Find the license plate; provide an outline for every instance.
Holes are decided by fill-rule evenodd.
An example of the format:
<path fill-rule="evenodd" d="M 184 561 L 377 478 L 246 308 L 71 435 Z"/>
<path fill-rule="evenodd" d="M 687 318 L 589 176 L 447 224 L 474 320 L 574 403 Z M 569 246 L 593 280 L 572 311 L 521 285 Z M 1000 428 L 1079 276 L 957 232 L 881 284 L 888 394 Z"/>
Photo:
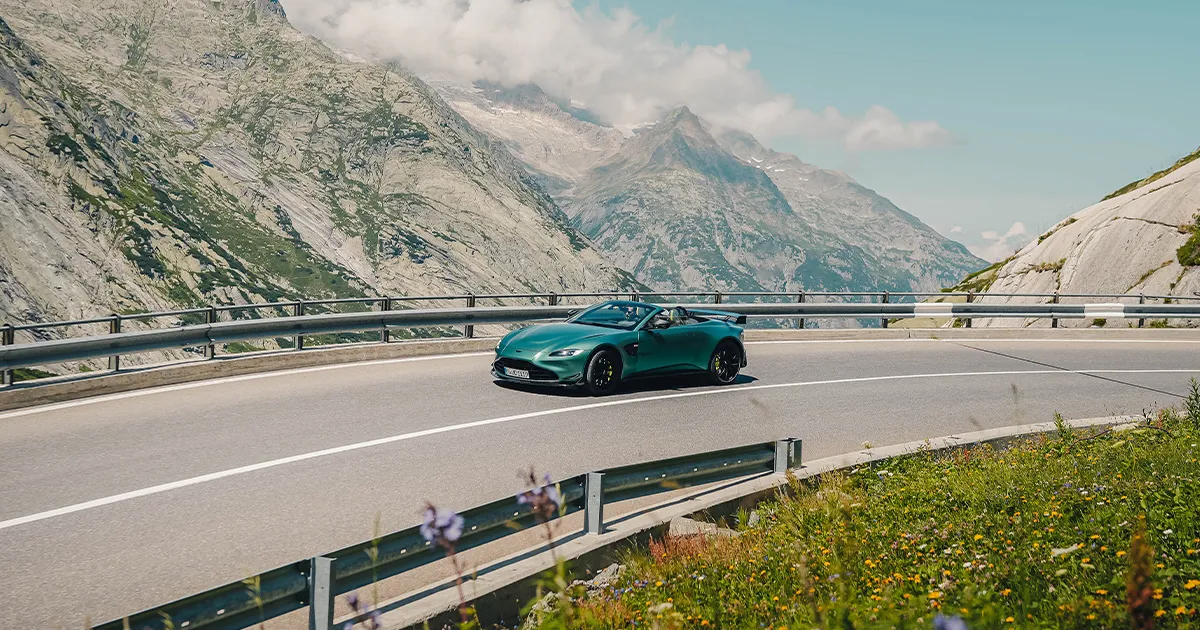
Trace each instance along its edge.
<path fill-rule="evenodd" d="M 528 379 L 530 378 L 530 372 L 527 370 L 523 370 L 505 367 L 504 370 L 506 375 L 517 378 Z"/>

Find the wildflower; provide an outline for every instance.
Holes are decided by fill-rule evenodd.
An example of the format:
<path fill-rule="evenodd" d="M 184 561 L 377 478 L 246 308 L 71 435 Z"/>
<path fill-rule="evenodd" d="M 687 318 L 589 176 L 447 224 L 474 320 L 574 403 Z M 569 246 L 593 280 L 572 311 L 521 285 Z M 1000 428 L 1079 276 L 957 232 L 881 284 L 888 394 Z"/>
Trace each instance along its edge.
<path fill-rule="evenodd" d="M 1190 590 L 1200 586 L 1200 580 L 1195 579 L 1191 579 L 1186 582 L 1184 586 L 1185 589 Z"/>
<path fill-rule="evenodd" d="M 951 617 L 946 617 L 939 613 L 934 619 L 933 626 L 935 630 L 967 630 L 967 626 L 965 622 L 962 618 L 957 616 Z"/>
<path fill-rule="evenodd" d="M 1117 557 L 1121 557 L 1127 554 L 1126 553 L 1126 552 L 1122 550 L 1123 551 L 1117 551 L 1116 554 Z"/>
<path fill-rule="evenodd" d="M 448 546 L 458 540 L 462 534 L 464 522 L 462 516 L 449 509 L 439 509 L 430 504 L 426 508 L 422 524 L 419 529 L 420 533 L 425 540 L 444 546 Z"/>
<path fill-rule="evenodd" d="M 1175 610 L 1175 614 L 1180 615 L 1185 614 L 1187 613 L 1187 609 L 1185 606 L 1181 605 Z"/>
<path fill-rule="evenodd" d="M 1154 616 L 1156 617 L 1160 617 L 1166 614 L 1165 610 L 1160 609 L 1155 611 Z"/>
<path fill-rule="evenodd" d="M 1099 595 L 1107 595 L 1108 593 L 1109 592 L 1105 589 L 1098 589 L 1094 592 Z"/>
<path fill-rule="evenodd" d="M 561 504 L 561 497 L 556 487 L 552 486 L 549 474 L 544 475 L 543 482 L 539 485 L 535 471 L 531 468 L 525 475 L 526 481 L 531 488 L 517 495 L 517 500 L 520 505 L 528 505 L 539 522 L 546 522 L 551 520 Z"/>
<path fill-rule="evenodd" d="M 1011 593 L 1011 589 L 1006 588 L 1001 591 L 1001 595 L 1003 596 L 1007 596 Z"/>

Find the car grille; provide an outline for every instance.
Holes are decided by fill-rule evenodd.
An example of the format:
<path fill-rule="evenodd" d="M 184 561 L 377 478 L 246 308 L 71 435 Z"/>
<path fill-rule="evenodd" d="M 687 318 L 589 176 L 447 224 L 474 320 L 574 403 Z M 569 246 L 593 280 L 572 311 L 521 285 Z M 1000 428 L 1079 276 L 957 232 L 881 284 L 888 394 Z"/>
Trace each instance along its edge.
<path fill-rule="evenodd" d="M 494 366 L 498 372 L 503 373 L 503 368 L 507 367 L 515 369 L 526 370 L 530 373 L 530 380 L 557 381 L 558 377 L 554 372 L 537 366 L 532 363 L 527 361 L 509 358 L 501 358 L 495 361 Z"/>

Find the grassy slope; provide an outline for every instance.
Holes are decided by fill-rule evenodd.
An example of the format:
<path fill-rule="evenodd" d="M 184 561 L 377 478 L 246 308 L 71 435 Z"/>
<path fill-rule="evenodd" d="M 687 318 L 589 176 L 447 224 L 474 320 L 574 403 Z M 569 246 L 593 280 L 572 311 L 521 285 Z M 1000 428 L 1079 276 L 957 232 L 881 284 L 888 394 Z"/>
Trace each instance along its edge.
<path fill-rule="evenodd" d="M 1133 594 L 1142 600 L 1134 610 L 1168 628 L 1196 625 L 1200 594 L 1200 393 L 1194 394 L 1192 418 L 1165 413 L 1152 426 L 1102 436 L 1064 435 L 1031 441 L 1002 452 L 985 446 L 948 455 L 917 455 L 818 480 L 811 488 L 792 482 L 793 496 L 760 507 L 763 523 L 730 540 L 675 539 L 654 543 L 626 560 L 629 568 L 613 587 L 559 609 L 542 627 L 888 628 L 928 627 L 939 612 L 963 617 L 971 627 L 1130 627 L 1126 583 L 1133 563 L 1149 572 L 1149 585 Z M 1139 552 L 1132 542 L 1142 527 L 1152 552 L 1139 563 L 1130 562 Z"/>
<path fill-rule="evenodd" d="M 1176 170 L 1197 159 L 1200 159 L 1200 147 L 1196 151 L 1180 159 L 1170 167 L 1154 173 L 1147 178 L 1133 182 L 1123 187 L 1104 197 L 1104 200 L 1110 199 L 1126 193 L 1158 180 Z"/>

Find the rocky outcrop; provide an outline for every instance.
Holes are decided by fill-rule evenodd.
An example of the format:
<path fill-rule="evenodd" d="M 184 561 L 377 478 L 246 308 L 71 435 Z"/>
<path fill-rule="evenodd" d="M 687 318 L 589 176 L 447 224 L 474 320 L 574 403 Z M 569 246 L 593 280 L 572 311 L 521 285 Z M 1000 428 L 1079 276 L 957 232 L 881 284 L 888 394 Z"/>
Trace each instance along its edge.
<path fill-rule="evenodd" d="M 1200 259 L 1193 258 L 1186 244 L 1200 241 L 1200 161 L 1182 161 L 1178 167 L 1155 175 L 1069 217 L 1024 247 L 997 268 L 987 290 L 991 293 L 1117 293 L 1200 296 Z M 1049 326 L 1048 320 L 995 319 L 978 321 L 976 325 L 1003 326 Z M 1064 320 L 1061 326 L 1128 326 L 1132 322 L 1119 320 L 1094 321 Z M 1010 298 L 1014 301 L 1049 301 L 1045 298 Z M 1009 298 L 990 296 L 985 300 L 1007 302 Z M 1172 325 L 1185 325 L 1174 320 Z"/>
<path fill-rule="evenodd" d="M 204 303 L 369 295 L 603 289 L 632 285 L 629 277 L 603 258 L 506 149 L 475 130 L 423 83 L 400 68 L 358 61 L 294 30 L 274 0 L 97 3 L 74 0 L 33 0 L 6 4 L 0 34 L 0 316 L 9 321 L 45 320 Z"/>

